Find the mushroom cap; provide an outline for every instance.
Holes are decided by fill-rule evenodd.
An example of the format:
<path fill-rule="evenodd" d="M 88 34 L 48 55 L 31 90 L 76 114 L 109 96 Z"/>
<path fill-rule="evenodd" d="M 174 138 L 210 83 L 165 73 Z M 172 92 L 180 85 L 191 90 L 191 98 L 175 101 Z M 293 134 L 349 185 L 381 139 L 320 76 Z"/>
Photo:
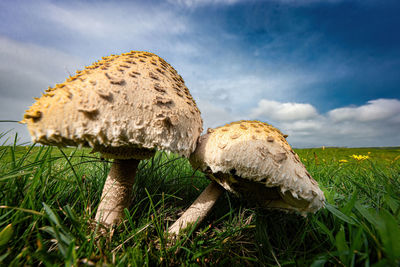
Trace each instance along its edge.
<path fill-rule="evenodd" d="M 120 55 L 111 55 L 100 60 L 71 76 L 65 82 L 48 89 L 26 112 L 22 122 L 27 124 L 33 142 L 62 146 L 89 146 L 102 153 L 104 157 L 117 158 L 148 158 L 154 153 L 154 149 L 158 149 L 176 153 L 187 157 L 195 148 L 197 140 L 202 131 L 202 121 L 199 110 L 182 78 L 171 65 L 156 55 L 148 52 L 134 51 Z"/>
<path fill-rule="evenodd" d="M 269 124 L 257 121 L 238 121 L 210 130 L 199 138 L 198 146 L 189 159 L 193 167 L 206 173 L 212 179 L 218 182 L 227 190 L 258 204 L 266 208 L 274 208 L 292 211 L 298 211 L 304 215 L 308 212 L 315 212 L 323 206 L 325 198 L 317 183 L 307 171 L 297 155 L 292 149 L 280 131 Z"/>

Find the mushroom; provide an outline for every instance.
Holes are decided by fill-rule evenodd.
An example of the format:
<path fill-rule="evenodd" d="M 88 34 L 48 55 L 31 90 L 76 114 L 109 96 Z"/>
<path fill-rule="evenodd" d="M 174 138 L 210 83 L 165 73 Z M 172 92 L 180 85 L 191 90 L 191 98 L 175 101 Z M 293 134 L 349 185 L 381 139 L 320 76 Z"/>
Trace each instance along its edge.
<path fill-rule="evenodd" d="M 251 203 L 264 208 L 298 212 L 304 216 L 309 212 L 315 212 L 324 205 L 325 198 L 317 183 L 309 174 L 297 155 L 289 145 L 280 131 L 269 124 L 257 121 L 238 121 L 213 129 L 209 129 L 206 134 L 201 136 L 196 149 L 189 159 L 193 168 L 203 171 L 212 181 L 208 186 L 188 209 L 169 229 L 169 234 L 175 235 L 193 223 L 200 223 L 206 216 L 224 189 L 246 199 Z"/>
<path fill-rule="evenodd" d="M 171 65 L 156 55 L 148 52 L 133 51 L 125 54 L 105 57 L 68 78 L 65 82 L 48 89 L 26 112 L 22 122 L 27 124 L 33 142 L 48 145 L 90 147 L 96 152 L 100 152 L 104 158 L 114 159 L 105 184 L 95 219 L 104 225 L 110 226 L 118 222 L 123 214 L 123 209 L 127 207 L 131 199 L 132 186 L 139 161 L 153 156 L 156 149 L 177 153 L 187 157 L 194 151 L 197 140 L 202 131 L 202 120 L 199 111 L 182 78 Z"/>

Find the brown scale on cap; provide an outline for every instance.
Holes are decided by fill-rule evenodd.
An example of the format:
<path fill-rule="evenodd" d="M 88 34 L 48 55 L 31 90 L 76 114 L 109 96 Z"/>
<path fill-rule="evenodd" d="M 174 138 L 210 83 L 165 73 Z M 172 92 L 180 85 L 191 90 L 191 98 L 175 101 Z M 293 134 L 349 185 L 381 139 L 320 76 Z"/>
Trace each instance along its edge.
<path fill-rule="evenodd" d="M 39 120 L 42 116 L 42 112 L 38 110 L 27 110 L 24 116 L 24 119 L 31 119 L 35 122 Z"/>
<path fill-rule="evenodd" d="M 174 103 L 172 99 L 166 98 L 161 97 L 157 96 L 153 103 L 160 106 L 165 106 L 170 108 Z"/>
<path fill-rule="evenodd" d="M 147 73 L 149 74 L 149 77 L 155 80 L 160 80 L 158 76 L 152 72 Z"/>
<path fill-rule="evenodd" d="M 127 59 L 123 61 L 123 62 L 131 64 L 136 64 L 136 62 L 132 59 Z"/>
<path fill-rule="evenodd" d="M 168 68 L 166 68 L 168 67 L 162 64 L 160 64 L 160 67 L 165 71 L 167 71 Z"/>
<path fill-rule="evenodd" d="M 166 72 L 160 69 L 161 68 L 156 68 L 157 72 L 159 72 L 159 73 L 164 75 L 165 73 Z"/>
<path fill-rule="evenodd" d="M 130 66 L 126 64 L 120 64 L 119 67 L 122 68 L 130 68 Z"/>
<path fill-rule="evenodd" d="M 159 83 L 155 83 L 154 85 L 154 89 L 160 93 L 164 94 L 166 93 L 166 89 L 163 88 Z"/>
<path fill-rule="evenodd" d="M 235 139 L 239 138 L 241 134 L 237 133 L 235 133 L 231 135 L 230 136 L 231 139 Z"/>
<path fill-rule="evenodd" d="M 221 143 L 219 145 L 218 143 L 218 147 L 221 149 L 223 149 L 228 145 L 225 143 Z"/>
<path fill-rule="evenodd" d="M 135 78 L 140 75 L 141 75 L 139 72 L 135 71 L 131 71 L 127 74 L 130 76 L 134 78 Z"/>
<path fill-rule="evenodd" d="M 94 90 L 100 97 L 107 100 L 111 100 L 112 96 L 112 92 L 109 91 L 104 88 L 103 88 L 99 86 L 94 89 Z"/>
<path fill-rule="evenodd" d="M 124 79 L 119 77 L 114 73 L 105 72 L 104 74 L 107 78 L 111 84 L 122 85 L 125 81 Z"/>

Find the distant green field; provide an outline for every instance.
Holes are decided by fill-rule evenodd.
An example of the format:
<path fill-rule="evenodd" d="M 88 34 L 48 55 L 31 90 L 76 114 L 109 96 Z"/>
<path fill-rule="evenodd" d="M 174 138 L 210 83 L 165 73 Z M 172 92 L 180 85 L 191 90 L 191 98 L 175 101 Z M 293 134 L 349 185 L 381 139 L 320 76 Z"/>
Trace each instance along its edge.
<path fill-rule="evenodd" d="M 210 215 L 195 231 L 189 231 L 185 238 L 173 244 L 168 241 L 166 230 L 204 189 L 209 182 L 200 172 L 193 171 L 186 159 L 158 152 L 154 158 L 141 162 L 134 187 L 134 196 L 123 223 L 106 236 L 99 234 L 93 220 L 110 163 L 99 159 L 99 154 L 89 154 L 90 149 L 22 146 L 0 146 L 0 265 L 9 266 L 38 265 L 115 265 L 126 266 L 185 265 L 238 265 L 325 266 L 396 266 L 400 265 L 400 148 L 329 148 L 295 149 L 311 174 L 319 183 L 327 199 L 326 208 L 305 218 L 297 215 L 257 209 L 227 193 L 220 199 Z"/>
<path fill-rule="evenodd" d="M 327 148 L 299 149 L 296 149 L 296 151 L 303 160 L 303 163 L 307 164 L 307 161 L 311 161 L 318 164 L 330 164 L 337 163 L 341 160 L 347 160 L 350 162 L 358 162 L 351 155 L 364 155 L 369 157 L 368 160 L 377 163 L 387 164 L 391 164 L 395 161 L 399 159 L 400 151 L 400 147 L 367 148 L 343 148 L 329 147 Z M 317 158 L 314 155 L 316 152 Z"/>

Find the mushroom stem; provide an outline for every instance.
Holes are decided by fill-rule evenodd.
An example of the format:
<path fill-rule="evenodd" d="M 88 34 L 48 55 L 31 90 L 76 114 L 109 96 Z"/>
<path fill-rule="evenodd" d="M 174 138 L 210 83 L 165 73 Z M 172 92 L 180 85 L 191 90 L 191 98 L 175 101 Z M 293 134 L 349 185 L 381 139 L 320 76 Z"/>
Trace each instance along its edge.
<path fill-rule="evenodd" d="M 178 235 L 181 230 L 183 230 L 192 224 L 196 222 L 198 226 L 211 210 L 217 200 L 222 193 L 223 192 L 223 188 L 215 182 L 213 180 L 194 202 L 176 222 L 169 228 L 168 232 L 171 236 L 173 234 Z"/>
<path fill-rule="evenodd" d="M 102 194 L 95 218 L 97 221 L 107 227 L 109 227 L 116 223 L 118 223 L 123 215 L 123 210 L 129 206 L 134 180 L 139 162 L 141 160 L 131 159 L 125 160 L 115 159 L 105 182 Z"/>

